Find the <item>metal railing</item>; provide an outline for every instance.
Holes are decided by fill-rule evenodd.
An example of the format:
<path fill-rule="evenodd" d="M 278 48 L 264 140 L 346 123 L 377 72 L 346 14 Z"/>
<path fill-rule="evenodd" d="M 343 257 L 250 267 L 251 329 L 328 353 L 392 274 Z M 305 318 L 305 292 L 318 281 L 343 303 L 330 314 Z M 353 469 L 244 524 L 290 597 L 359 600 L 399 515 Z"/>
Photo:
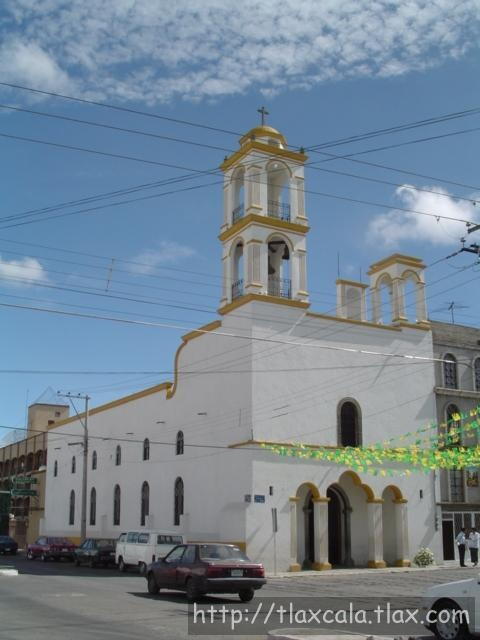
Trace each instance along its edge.
<path fill-rule="evenodd" d="M 291 298 L 291 280 L 283 278 L 269 277 L 268 282 L 268 294 L 272 296 L 287 298 Z"/>
<path fill-rule="evenodd" d="M 244 204 L 242 203 L 237 206 L 237 207 L 233 209 L 232 214 L 232 223 L 234 224 L 240 219 L 245 216 L 244 215 Z"/>
<path fill-rule="evenodd" d="M 290 209 L 290 204 L 286 203 L 278 202 L 272 200 L 268 200 L 268 210 L 267 208 L 268 217 L 271 217 L 290 222 L 291 218 Z"/>
<path fill-rule="evenodd" d="M 243 279 L 238 280 L 232 284 L 232 300 L 237 298 L 244 295 L 244 290 L 243 283 L 244 285 Z"/>

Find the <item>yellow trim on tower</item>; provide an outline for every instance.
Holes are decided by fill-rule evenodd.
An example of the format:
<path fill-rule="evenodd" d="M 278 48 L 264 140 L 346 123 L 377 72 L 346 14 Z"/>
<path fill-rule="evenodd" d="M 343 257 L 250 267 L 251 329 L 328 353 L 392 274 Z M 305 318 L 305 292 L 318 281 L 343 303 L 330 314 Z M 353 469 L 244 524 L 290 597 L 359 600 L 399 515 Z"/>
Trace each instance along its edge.
<path fill-rule="evenodd" d="M 178 384 L 179 357 L 182 350 L 190 340 L 194 339 L 203 335 L 207 332 L 212 331 L 220 327 L 222 323 L 219 319 L 190 332 L 182 337 L 182 344 L 177 349 L 174 364 L 174 379 L 173 386 L 170 382 L 170 387 L 167 392 L 167 399 L 171 399 L 177 390 Z"/>
<path fill-rule="evenodd" d="M 279 220 L 275 218 L 256 214 L 249 214 L 224 231 L 218 236 L 220 241 L 224 242 L 232 237 L 241 231 L 250 224 L 254 224 L 284 231 L 288 231 L 296 233 L 305 234 L 311 229 L 306 225 Z"/>
<path fill-rule="evenodd" d="M 386 268 L 395 264 L 400 264 L 413 267 L 422 269 L 426 267 L 422 259 L 412 256 L 396 253 L 371 265 L 367 275 L 371 275 L 380 271 Z"/>
<path fill-rule="evenodd" d="M 281 148 L 274 145 L 271 145 L 253 140 L 246 143 L 229 157 L 220 165 L 220 169 L 225 172 L 231 167 L 239 162 L 243 157 L 247 155 L 253 150 L 257 150 L 269 155 L 279 158 L 287 158 L 296 162 L 302 165 L 308 159 L 307 155 Z"/>
<path fill-rule="evenodd" d="M 309 309 L 310 303 L 298 300 L 294 300 L 285 298 L 255 293 L 250 293 L 236 298 L 233 302 L 229 303 L 218 309 L 219 315 L 224 315 L 250 302 L 255 301 L 265 302 L 275 304 L 294 307 L 304 309 Z"/>
<path fill-rule="evenodd" d="M 253 128 L 241 137 L 239 142 L 242 145 L 249 141 L 251 139 L 261 137 L 266 137 L 275 138 L 279 140 L 282 144 L 286 145 L 287 143 L 286 138 L 276 129 L 267 125 L 262 125 Z"/>
<path fill-rule="evenodd" d="M 344 284 L 366 289 L 369 288 L 369 285 L 356 281 L 349 280 L 347 279 L 342 279 L 340 278 L 336 280 L 336 284 Z"/>

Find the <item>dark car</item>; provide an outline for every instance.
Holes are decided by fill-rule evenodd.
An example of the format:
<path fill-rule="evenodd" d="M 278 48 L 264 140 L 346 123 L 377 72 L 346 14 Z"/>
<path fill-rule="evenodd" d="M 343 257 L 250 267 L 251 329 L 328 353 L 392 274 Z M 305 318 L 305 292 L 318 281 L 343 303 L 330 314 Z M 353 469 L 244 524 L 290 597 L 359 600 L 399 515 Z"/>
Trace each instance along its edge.
<path fill-rule="evenodd" d="M 32 560 L 38 557 L 43 561 L 47 561 L 50 559 L 59 560 L 62 558 L 73 560 L 74 558 L 74 552 L 76 547 L 71 541 L 66 538 L 60 537 L 51 537 L 41 536 L 33 543 L 28 545 L 27 550 L 27 559 Z"/>
<path fill-rule="evenodd" d="M 74 556 L 75 565 L 78 566 L 83 563 L 87 564 L 92 568 L 98 565 L 106 566 L 109 564 L 115 564 L 115 541 L 112 539 L 101 539 L 87 538 L 79 547 L 75 549 Z"/>
<path fill-rule="evenodd" d="M 192 602 L 201 596 L 210 593 L 237 593 L 243 602 L 248 602 L 253 598 L 255 590 L 260 589 L 266 582 L 264 568 L 262 564 L 251 562 L 245 554 L 235 545 L 210 543 L 177 545 L 167 556 L 149 565 L 146 574 L 148 590 L 150 594 L 156 594 L 163 588 L 185 591 L 189 601 Z"/>
<path fill-rule="evenodd" d="M 18 549 L 18 545 L 16 541 L 11 538 L 10 536 L 0 535 L 0 553 L 6 554 L 7 553 L 16 554 Z"/>

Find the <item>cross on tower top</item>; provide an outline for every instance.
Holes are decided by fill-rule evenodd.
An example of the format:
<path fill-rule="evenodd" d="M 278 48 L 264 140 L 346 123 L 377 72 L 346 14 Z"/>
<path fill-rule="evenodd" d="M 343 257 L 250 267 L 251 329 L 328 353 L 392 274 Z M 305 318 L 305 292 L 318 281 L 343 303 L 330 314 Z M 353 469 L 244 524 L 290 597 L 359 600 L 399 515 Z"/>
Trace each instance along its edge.
<path fill-rule="evenodd" d="M 261 108 L 257 109 L 257 113 L 258 111 L 261 115 L 261 125 L 264 126 L 265 124 L 265 117 L 270 114 L 269 113 L 263 105 Z"/>

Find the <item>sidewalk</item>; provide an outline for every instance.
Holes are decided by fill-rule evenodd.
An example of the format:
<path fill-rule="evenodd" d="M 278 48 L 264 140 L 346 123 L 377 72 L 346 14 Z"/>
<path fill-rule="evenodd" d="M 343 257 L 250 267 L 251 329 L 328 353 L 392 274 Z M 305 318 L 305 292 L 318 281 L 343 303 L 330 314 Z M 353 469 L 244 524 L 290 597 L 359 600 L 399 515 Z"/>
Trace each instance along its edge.
<path fill-rule="evenodd" d="M 440 565 L 434 565 L 427 567 L 419 567 L 415 566 L 407 567 L 391 567 L 372 569 L 374 568 L 340 568 L 321 571 L 309 570 L 304 570 L 297 572 L 277 572 L 275 575 L 272 571 L 266 573 L 267 578 L 297 578 L 315 576 L 333 576 L 352 575 L 368 573 L 373 574 L 405 573 L 423 571 L 432 571 L 451 568 L 458 568 L 458 563 L 455 561 L 448 561 Z"/>

